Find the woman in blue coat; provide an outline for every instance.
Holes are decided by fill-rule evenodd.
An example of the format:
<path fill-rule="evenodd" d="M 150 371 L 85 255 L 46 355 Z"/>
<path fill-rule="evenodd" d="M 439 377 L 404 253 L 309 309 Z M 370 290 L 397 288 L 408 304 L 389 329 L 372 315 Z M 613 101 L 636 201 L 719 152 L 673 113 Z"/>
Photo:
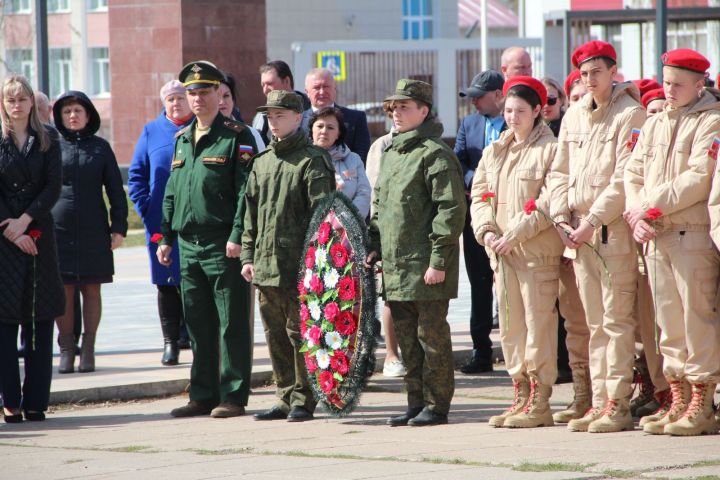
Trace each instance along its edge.
<path fill-rule="evenodd" d="M 128 185 L 129 195 L 145 225 L 152 280 L 158 290 L 158 308 L 164 340 L 163 365 L 177 365 L 179 355 L 178 344 L 183 316 L 179 287 L 180 278 L 178 249 L 172 249 L 172 263 L 169 267 L 161 266 L 156 257 L 157 240 L 153 241 L 153 235 L 159 234 L 162 217 L 162 206 L 165 189 L 170 173 L 171 162 L 173 157 L 176 133 L 190 122 L 192 115 L 185 94 L 185 89 L 179 81 L 173 79 L 162 87 L 160 95 L 165 108 L 156 119 L 146 124 L 137 142 L 131 165 L 128 172 Z"/>

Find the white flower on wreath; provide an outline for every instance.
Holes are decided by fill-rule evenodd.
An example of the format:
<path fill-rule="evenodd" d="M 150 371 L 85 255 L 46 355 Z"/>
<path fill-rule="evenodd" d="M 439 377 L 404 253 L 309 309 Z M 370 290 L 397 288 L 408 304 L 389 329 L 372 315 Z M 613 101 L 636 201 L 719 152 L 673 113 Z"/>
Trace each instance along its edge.
<path fill-rule="evenodd" d="M 343 338 L 338 332 L 334 331 L 330 331 L 325 334 L 325 342 L 328 346 L 334 350 L 339 350 L 342 346 Z"/>
<path fill-rule="evenodd" d="M 328 262 L 326 249 L 324 247 L 320 247 L 316 250 L 315 255 L 315 259 L 317 267 L 320 269 L 324 268 L 327 264 Z"/>
<path fill-rule="evenodd" d="M 310 282 L 312 278 L 313 274 L 313 273 L 312 269 L 306 269 L 303 281 L 303 284 L 306 289 L 310 289 Z"/>
<path fill-rule="evenodd" d="M 310 348 L 314 347 L 315 345 L 312 339 L 309 334 L 309 328 L 305 333 L 303 337 L 306 342 L 307 342 L 307 346 Z"/>
<path fill-rule="evenodd" d="M 340 277 L 337 271 L 333 267 L 329 271 L 324 274 L 323 279 L 326 288 L 331 289 L 335 288 Z"/>
<path fill-rule="evenodd" d="M 316 353 L 316 358 L 318 365 L 321 369 L 327 369 L 330 364 L 330 357 L 326 349 L 319 349 Z"/>
<path fill-rule="evenodd" d="M 322 312 L 319 302 L 315 301 L 312 301 L 308 303 L 308 307 L 311 317 L 316 321 L 320 319 Z"/>

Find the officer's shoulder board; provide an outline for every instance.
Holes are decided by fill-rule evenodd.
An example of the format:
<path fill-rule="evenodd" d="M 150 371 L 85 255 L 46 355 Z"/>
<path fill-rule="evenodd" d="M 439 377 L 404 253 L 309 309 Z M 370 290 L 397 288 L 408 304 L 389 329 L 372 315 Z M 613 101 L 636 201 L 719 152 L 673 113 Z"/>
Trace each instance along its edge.
<path fill-rule="evenodd" d="M 243 132 L 246 128 L 246 127 L 243 123 L 235 121 L 231 119 L 227 119 L 223 121 L 223 126 L 237 133 L 239 133 Z"/>
<path fill-rule="evenodd" d="M 190 125 L 189 125 L 187 126 L 186 126 L 176 132 L 174 138 L 178 138 L 188 131 L 188 130 L 190 127 Z"/>

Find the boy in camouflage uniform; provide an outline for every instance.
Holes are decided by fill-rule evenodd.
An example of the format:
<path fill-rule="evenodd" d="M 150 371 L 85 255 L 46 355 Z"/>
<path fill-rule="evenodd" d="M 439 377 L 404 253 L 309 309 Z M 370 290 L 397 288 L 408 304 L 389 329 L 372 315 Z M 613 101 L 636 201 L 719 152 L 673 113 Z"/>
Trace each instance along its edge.
<path fill-rule="evenodd" d="M 393 135 L 392 144 L 384 151 L 379 177 L 375 187 L 374 212 L 370 227 L 371 249 L 365 264 L 370 265 L 382 258 L 385 297 L 394 319 L 395 327 L 407 370 L 405 382 L 408 393 L 408 409 L 404 414 L 387 420 L 390 426 L 426 426 L 446 423 L 454 388 L 453 359 L 449 325 L 446 320 L 450 298 L 457 297 L 459 266 L 459 238 L 464 226 L 466 207 L 461 165 L 453 152 L 441 141 L 442 125 L 429 118 L 432 101 L 432 86 L 422 81 L 402 79 L 398 82 L 395 94 L 385 99 L 390 102 L 397 133 Z"/>

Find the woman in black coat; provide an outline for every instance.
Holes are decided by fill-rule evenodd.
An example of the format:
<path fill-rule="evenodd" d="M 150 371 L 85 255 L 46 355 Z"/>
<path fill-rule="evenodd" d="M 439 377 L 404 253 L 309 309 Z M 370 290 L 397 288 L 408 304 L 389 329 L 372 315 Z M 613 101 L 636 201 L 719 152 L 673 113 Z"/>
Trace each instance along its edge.
<path fill-rule="evenodd" d="M 114 273 L 113 250 L 121 245 L 126 234 L 128 209 L 121 175 L 113 152 L 107 141 L 95 135 L 100 126 L 99 114 L 87 96 L 80 91 L 69 91 L 58 98 L 53 107 L 54 124 L 61 135 L 60 143 L 63 178 L 60 198 L 52 211 L 55 222 L 61 275 L 64 283 L 67 308 L 64 314 L 57 318 L 61 356 L 59 373 L 74 372 L 75 348 L 73 329 L 75 289 L 79 289 L 83 300 L 83 323 L 84 329 L 78 371 L 83 372 L 95 371 L 94 350 L 95 338 L 101 315 L 101 284 L 111 282 Z M 103 194 L 103 186 L 110 203 L 110 224 Z"/>
<path fill-rule="evenodd" d="M 58 198 L 61 184 L 61 168 L 59 147 L 57 141 L 39 120 L 32 88 L 24 77 L 11 75 L 2 83 L 0 115 L 2 130 L 0 141 L 0 271 L 0 387 L 4 401 L 5 422 L 12 423 L 23 421 L 22 410 L 27 420 L 44 420 L 49 398 L 52 373 L 52 353 L 53 319 L 64 311 L 65 299 L 58 269 L 53 221 L 50 210 Z M 17 338 L 20 326 L 25 346 L 25 378 L 21 389 L 18 360 Z"/>

